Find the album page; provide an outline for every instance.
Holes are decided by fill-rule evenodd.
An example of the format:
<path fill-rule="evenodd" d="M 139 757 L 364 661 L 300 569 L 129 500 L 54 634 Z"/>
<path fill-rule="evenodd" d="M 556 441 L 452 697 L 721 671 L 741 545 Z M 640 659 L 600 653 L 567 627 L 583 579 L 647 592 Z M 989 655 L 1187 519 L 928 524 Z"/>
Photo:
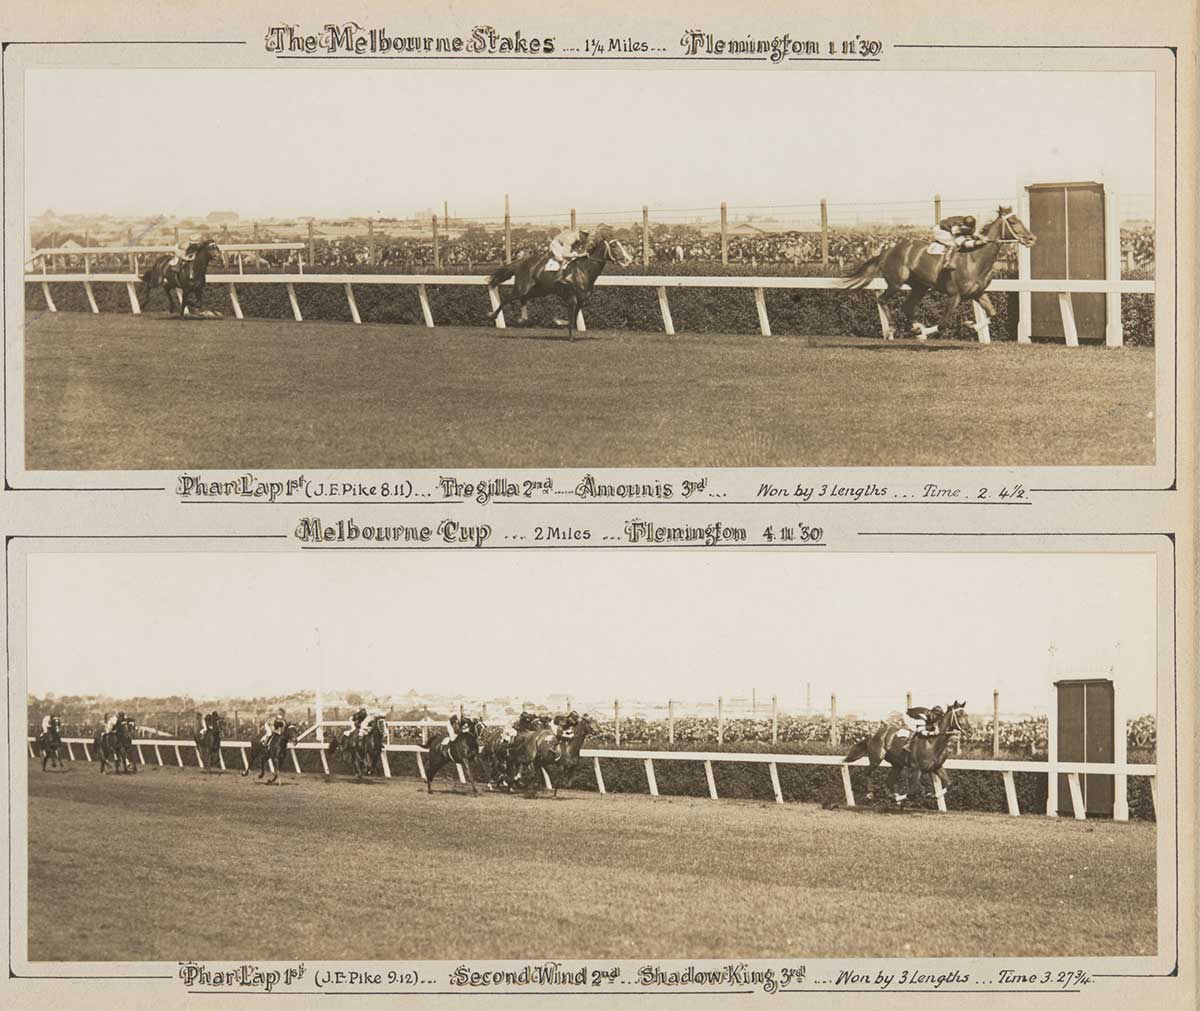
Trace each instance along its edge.
<path fill-rule="evenodd" d="M 881 1007 L 940 1004 L 1127 1009 L 1196 1006 L 1196 3 L 966 6 L 631 4 L 548 6 L 299 3 L 251 7 L 13 4 L 0 15 L 4 246 L 3 491 L 6 698 L 4 1006 L 238 1006 L 251 997 L 354 1004 Z"/>

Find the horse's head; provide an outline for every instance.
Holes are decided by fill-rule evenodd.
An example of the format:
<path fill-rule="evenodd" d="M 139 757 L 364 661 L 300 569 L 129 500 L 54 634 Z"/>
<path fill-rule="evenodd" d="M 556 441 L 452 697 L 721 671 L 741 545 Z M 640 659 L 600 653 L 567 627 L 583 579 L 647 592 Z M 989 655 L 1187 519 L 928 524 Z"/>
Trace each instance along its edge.
<path fill-rule="evenodd" d="M 1012 206 L 1001 206 L 997 207 L 996 216 L 989 229 L 999 225 L 998 233 L 995 237 L 1000 241 L 1015 241 L 1026 247 L 1032 247 L 1037 241 L 1036 237 L 1013 211 Z"/>
<path fill-rule="evenodd" d="M 970 734 L 970 722 L 965 712 L 965 702 L 955 701 L 948 705 L 939 725 L 940 732 L 948 734 L 961 734 L 965 736 Z"/>
<path fill-rule="evenodd" d="M 606 262 L 611 262 L 623 267 L 628 267 L 634 262 L 632 257 L 619 240 L 598 238 L 589 252 L 598 256 Z"/>
<path fill-rule="evenodd" d="M 585 713 L 579 719 L 574 731 L 574 737 L 581 742 L 589 735 L 594 735 L 597 731 L 597 727 L 593 719 L 590 715 Z"/>

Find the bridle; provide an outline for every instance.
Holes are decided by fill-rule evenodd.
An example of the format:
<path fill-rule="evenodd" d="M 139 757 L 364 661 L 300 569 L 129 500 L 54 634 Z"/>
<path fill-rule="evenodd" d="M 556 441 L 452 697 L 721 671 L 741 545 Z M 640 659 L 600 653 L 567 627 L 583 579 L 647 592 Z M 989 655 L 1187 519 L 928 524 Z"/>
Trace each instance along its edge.
<path fill-rule="evenodd" d="M 1018 235 L 1011 222 L 1016 216 L 1015 211 L 1010 211 L 1006 214 L 998 215 L 998 219 L 1001 223 L 1001 236 L 990 241 L 998 243 L 1017 243 L 1025 245 L 1025 239 Z"/>

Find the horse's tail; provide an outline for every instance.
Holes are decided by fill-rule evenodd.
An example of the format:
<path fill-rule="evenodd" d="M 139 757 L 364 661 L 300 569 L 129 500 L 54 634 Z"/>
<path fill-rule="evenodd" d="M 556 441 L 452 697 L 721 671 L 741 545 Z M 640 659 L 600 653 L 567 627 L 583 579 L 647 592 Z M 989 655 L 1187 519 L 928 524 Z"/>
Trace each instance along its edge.
<path fill-rule="evenodd" d="M 843 760 L 846 763 L 850 763 L 868 755 L 868 743 L 866 739 L 862 739 L 854 744 Z"/>
<path fill-rule="evenodd" d="M 881 253 L 866 260 L 851 274 L 838 280 L 838 286 L 847 289 L 861 289 L 870 284 L 879 274 L 883 254 Z"/>
<path fill-rule="evenodd" d="M 501 266 L 491 274 L 488 280 L 489 287 L 495 287 L 507 280 L 515 276 L 517 267 L 511 264 L 507 264 Z"/>

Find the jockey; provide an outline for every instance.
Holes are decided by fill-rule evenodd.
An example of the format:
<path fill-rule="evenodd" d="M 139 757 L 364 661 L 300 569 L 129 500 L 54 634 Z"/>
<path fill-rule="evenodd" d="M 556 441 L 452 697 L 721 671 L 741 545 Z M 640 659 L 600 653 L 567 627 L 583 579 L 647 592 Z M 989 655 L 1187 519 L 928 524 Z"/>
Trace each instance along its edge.
<path fill-rule="evenodd" d="M 457 739 L 461 725 L 459 716 L 455 715 L 451 715 L 446 722 L 447 732 L 447 743 L 452 743 Z"/>
<path fill-rule="evenodd" d="M 936 734 L 938 723 L 945 713 L 940 706 L 936 706 L 931 709 L 924 707 L 918 706 L 908 709 L 906 714 L 910 719 L 919 721 L 920 725 L 916 728 L 916 733 L 921 736 L 932 736 Z"/>
<path fill-rule="evenodd" d="M 562 231 L 551 240 L 549 247 L 551 259 L 544 269 L 549 270 L 551 263 L 555 264 L 560 279 L 564 276 L 567 268 L 572 261 L 586 254 L 589 234 L 586 230 L 575 230 L 567 229 Z"/>
<path fill-rule="evenodd" d="M 126 720 L 126 715 L 123 711 L 119 711 L 115 716 L 111 715 L 106 720 L 104 731 L 106 733 L 113 733 L 119 725 L 123 724 Z"/>
<path fill-rule="evenodd" d="M 974 216 L 966 215 L 964 216 L 951 216 L 940 221 L 934 231 L 934 239 L 946 247 L 942 260 L 938 268 L 938 274 L 952 267 L 956 253 L 965 247 L 971 249 L 983 241 L 976 233 L 977 222 Z"/>
<path fill-rule="evenodd" d="M 286 724 L 284 711 L 281 707 L 275 713 L 270 715 L 264 723 L 262 730 L 263 735 L 262 740 L 262 744 L 264 748 L 269 748 L 275 735 L 284 731 Z"/>
<path fill-rule="evenodd" d="M 41 723 L 41 729 L 43 734 L 49 734 L 57 722 L 57 717 L 48 714 L 43 716 Z"/>
<path fill-rule="evenodd" d="M 195 258 L 195 247 L 203 242 L 203 236 L 198 233 L 194 233 L 186 240 L 180 240 L 173 251 L 170 265 L 175 266 L 182 262 L 189 262 Z"/>
<path fill-rule="evenodd" d="M 352 727 L 345 732 L 345 736 L 364 736 L 366 732 L 366 721 L 369 713 L 365 707 L 360 707 L 351 717 Z"/>
<path fill-rule="evenodd" d="M 560 738 L 572 736 L 580 721 L 580 717 L 577 711 L 572 710 L 571 712 L 565 715 L 556 716 L 552 722 L 556 731 L 556 735 Z"/>

